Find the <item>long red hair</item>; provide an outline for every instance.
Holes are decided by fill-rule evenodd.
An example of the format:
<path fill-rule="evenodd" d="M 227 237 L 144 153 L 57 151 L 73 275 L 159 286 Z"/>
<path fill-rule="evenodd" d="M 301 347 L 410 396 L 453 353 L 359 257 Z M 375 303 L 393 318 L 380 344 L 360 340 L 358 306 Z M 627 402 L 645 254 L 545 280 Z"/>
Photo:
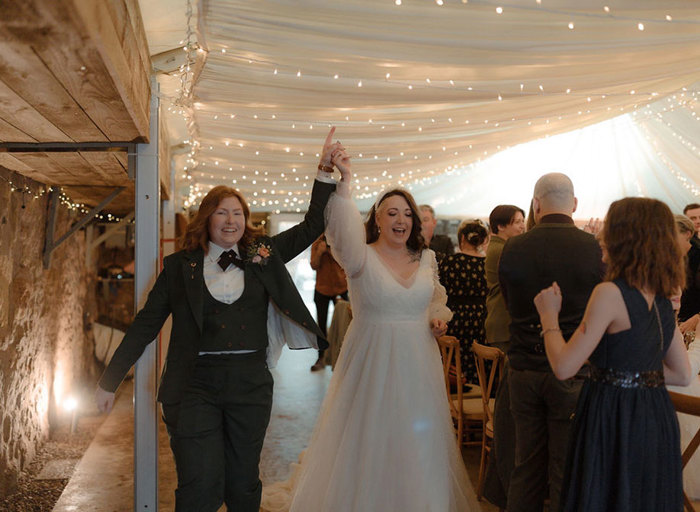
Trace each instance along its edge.
<path fill-rule="evenodd" d="M 263 229 L 253 226 L 250 220 L 250 209 L 243 195 L 237 190 L 231 187 L 220 185 L 211 189 L 202 200 L 198 211 L 194 218 L 188 225 L 182 238 L 181 245 L 185 250 L 193 251 L 201 247 L 207 254 L 209 241 L 209 219 L 223 199 L 230 197 L 237 198 L 243 210 L 245 221 L 245 230 L 238 244 L 243 255 L 253 239 L 263 233 Z"/>

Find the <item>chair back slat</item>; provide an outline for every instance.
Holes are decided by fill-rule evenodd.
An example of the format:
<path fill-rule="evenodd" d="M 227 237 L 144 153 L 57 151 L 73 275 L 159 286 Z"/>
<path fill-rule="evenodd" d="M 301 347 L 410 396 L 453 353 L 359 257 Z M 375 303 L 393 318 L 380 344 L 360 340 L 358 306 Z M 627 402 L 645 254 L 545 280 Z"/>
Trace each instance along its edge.
<path fill-rule="evenodd" d="M 700 397 L 678 393 L 671 391 L 667 391 L 677 412 L 696 416 L 700 416 Z"/>
<path fill-rule="evenodd" d="M 492 394 L 493 389 L 497 384 L 503 369 L 505 355 L 500 349 L 474 342 L 471 349 L 474 354 L 479 384 L 482 391 L 482 400 L 484 411 L 485 421 L 493 421 L 493 411 L 489 404 Z M 485 361 L 490 360 L 492 363 L 487 375 L 487 373 Z"/>
<path fill-rule="evenodd" d="M 457 436 L 461 441 L 463 429 L 463 415 L 461 410 L 461 406 L 463 402 L 463 386 L 457 385 L 455 400 L 452 396 L 449 375 L 451 366 L 456 368 L 456 376 L 458 384 L 462 382 L 461 351 L 459 341 L 454 336 L 441 336 L 437 341 L 441 352 L 443 368 L 443 373 L 448 401 L 451 415 L 457 421 Z"/>
<path fill-rule="evenodd" d="M 700 416 L 700 397 L 678 393 L 672 391 L 668 391 L 669 396 L 677 412 L 696 416 Z M 683 452 L 682 457 L 682 466 L 685 467 L 694 454 L 700 444 L 700 428 L 698 430 L 688 445 Z M 691 511 L 695 510 L 692 502 L 684 491 L 684 500 L 685 510 Z"/>

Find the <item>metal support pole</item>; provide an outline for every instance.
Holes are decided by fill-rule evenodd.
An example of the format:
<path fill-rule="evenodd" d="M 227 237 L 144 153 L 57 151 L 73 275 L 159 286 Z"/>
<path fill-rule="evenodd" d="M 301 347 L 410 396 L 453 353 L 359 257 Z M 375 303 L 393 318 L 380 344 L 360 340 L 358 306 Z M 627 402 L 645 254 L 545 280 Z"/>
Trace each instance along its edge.
<path fill-rule="evenodd" d="M 135 193 L 135 302 L 138 310 L 144 305 L 148 292 L 152 288 L 157 275 L 159 262 L 160 214 L 160 189 L 158 171 L 158 106 L 159 100 L 158 85 L 153 74 L 151 83 L 150 123 L 149 144 L 137 144 L 135 157 L 129 157 L 129 176 L 134 175 L 136 180 Z M 158 371 L 156 343 L 150 343 L 135 366 L 134 393 L 134 511 L 145 512 L 157 511 L 158 500 L 157 495 L 158 472 L 157 459 L 158 446 L 157 433 L 157 413 L 156 392 Z"/>

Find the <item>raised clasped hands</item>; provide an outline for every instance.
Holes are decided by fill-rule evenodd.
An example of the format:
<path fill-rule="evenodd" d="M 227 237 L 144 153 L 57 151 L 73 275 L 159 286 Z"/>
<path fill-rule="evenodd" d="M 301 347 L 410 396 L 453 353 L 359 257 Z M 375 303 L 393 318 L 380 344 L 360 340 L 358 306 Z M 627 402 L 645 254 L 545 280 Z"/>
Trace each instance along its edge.
<path fill-rule="evenodd" d="M 560 288 L 555 280 L 551 286 L 540 291 L 534 298 L 534 303 L 541 318 L 548 316 L 558 316 L 561 309 L 562 297 Z"/>
<path fill-rule="evenodd" d="M 339 170 L 341 175 L 341 181 L 350 181 L 351 176 L 350 165 L 350 156 L 345 152 L 345 148 L 339 140 L 333 143 L 333 137 L 335 130 L 335 126 L 332 126 L 325 140 L 320 161 L 320 165 L 326 167 L 336 166 Z"/>
<path fill-rule="evenodd" d="M 432 334 L 435 338 L 439 338 L 445 334 L 447 330 L 447 323 L 442 320 L 438 319 L 432 319 L 430 322 L 430 326 Z"/>

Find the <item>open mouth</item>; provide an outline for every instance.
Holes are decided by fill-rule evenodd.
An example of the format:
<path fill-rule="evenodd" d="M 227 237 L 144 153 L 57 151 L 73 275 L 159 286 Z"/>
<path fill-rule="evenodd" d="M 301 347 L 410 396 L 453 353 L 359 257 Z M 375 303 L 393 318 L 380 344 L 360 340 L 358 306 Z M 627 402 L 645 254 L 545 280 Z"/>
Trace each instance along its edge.
<path fill-rule="evenodd" d="M 406 229 L 404 228 L 393 228 L 392 230 L 395 234 L 399 235 L 403 235 L 406 233 Z"/>

